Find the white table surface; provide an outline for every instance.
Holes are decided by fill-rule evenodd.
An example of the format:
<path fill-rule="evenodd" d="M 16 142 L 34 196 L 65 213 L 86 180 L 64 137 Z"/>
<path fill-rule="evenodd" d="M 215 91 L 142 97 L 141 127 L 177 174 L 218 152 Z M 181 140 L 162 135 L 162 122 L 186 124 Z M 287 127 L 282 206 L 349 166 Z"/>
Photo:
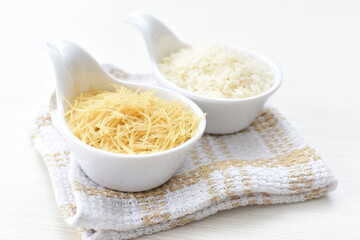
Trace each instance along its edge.
<path fill-rule="evenodd" d="M 150 12 L 164 21 L 185 41 L 196 44 L 215 42 L 223 42 L 231 45 L 253 49 L 273 59 L 281 68 L 284 74 L 284 82 L 281 88 L 269 102 L 286 116 L 299 132 L 324 158 L 339 180 L 338 189 L 323 198 L 301 203 L 286 205 L 242 207 L 218 213 L 203 220 L 157 234 L 142 237 L 141 239 L 348 239 L 360 239 L 360 137 L 360 70 L 360 1 L 194 1 L 47 1 L 33 0 L 29 1 L 3 1 L 0 8 L 0 76 L 1 86 L 0 99 L 1 147 L 0 174 L 0 239 L 79 239 L 76 230 L 64 223 L 57 209 L 47 172 L 40 158 L 33 148 L 26 131 L 27 124 L 40 102 L 46 98 L 54 86 L 54 76 L 50 59 L 42 49 L 42 43 L 56 39 L 69 39 L 82 45 L 101 62 L 113 63 L 131 72 L 150 72 L 150 67 L 144 43 L 136 28 L 120 21 L 123 15 L 132 10 L 142 10 Z"/>

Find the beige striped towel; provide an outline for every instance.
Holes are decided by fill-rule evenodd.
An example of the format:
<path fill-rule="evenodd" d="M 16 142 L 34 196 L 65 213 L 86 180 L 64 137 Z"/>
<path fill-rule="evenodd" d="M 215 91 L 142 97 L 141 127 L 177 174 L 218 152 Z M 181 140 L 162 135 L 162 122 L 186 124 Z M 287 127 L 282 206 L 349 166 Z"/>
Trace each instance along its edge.
<path fill-rule="evenodd" d="M 62 136 L 53 125 L 50 114 L 56 108 L 53 96 L 48 103 L 41 108 L 32 125 L 31 132 L 34 145 L 43 159 L 49 172 L 57 203 L 61 213 L 67 223 L 79 229 L 82 238 L 87 240 L 104 239 L 128 239 L 168 229 L 204 218 L 221 210 L 256 204 L 273 204 L 298 202 L 320 197 L 336 188 L 336 180 L 322 159 L 296 133 L 286 120 L 274 109 L 265 108 L 252 125 L 244 131 L 228 135 L 204 135 L 197 146 L 188 154 L 181 168 L 171 180 L 156 189 L 137 193 L 125 193 L 107 189 L 96 184 L 87 177 L 76 162 L 76 158 L 70 152 Z M 116 77 L 134 81 L 140 81 L 153 83 L 150 75 L 130 75 L 107 65 L 108 70 Z"/>

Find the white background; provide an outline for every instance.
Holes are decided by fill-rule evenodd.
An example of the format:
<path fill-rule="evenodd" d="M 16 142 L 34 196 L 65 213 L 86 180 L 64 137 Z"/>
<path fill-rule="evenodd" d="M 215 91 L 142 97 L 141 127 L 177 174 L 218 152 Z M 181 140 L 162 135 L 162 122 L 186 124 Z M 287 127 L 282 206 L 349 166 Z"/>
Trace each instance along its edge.
<path fill-rule="evenodd" d="M 324 158 L 339 180 L 339 185 L 336 191 L 323 198 L 302 203 L 288 205 L 243 207 L 222 212 L 200 221 L 157 234 L 146 236 L 140 239 L 360 239 L 360 176 L 360 73 L 360 1 L 194 1 L 49 1 L 33 0 L 29 1 L 2 1 L 0 7 L 0 79 L 1 83 L 0 102 L 0 239 L 79 239 L 76 230 L 64 223 L 57 209 L 46 170 L 31 144 L 26 131 L 27 124 L 38 104 L 46 98 L 54 86 L 54 76 L 51 63 L 42 46 L 47 40 L 66 39 L 79 43 L 101 62 L 114 64 L 131 72 L 150 72 L 150 65 L 143 40 L 135 28 L 121 21 L 123 15 L 133 10 L 143 10 L 153 14 L 164 21 L 184 41 L 195 44 L 221 42 L 240 47 L 252 49 L 273 59 L 283 71 L 284 81 L 279 91 L 271 98 L 270 103 L 281 111 L 302 135 Z"/>

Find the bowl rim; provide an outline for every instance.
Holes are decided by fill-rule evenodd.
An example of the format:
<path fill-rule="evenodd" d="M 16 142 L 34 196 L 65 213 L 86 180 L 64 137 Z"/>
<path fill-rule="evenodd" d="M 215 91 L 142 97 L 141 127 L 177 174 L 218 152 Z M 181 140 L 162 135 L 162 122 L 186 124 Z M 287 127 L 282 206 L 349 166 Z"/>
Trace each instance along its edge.
<path fill-rule="evenodd" d="M 280 69 L 274 62 L 274 61 L 267 57 L 252 50 L 245 48 L 238 48 L 230 46 L 232 48 L 244 52 L 266 64 L 269 69 L 273 74 L 273 84 L 270 88 L 263 92 L 259 94 L 253 96 L 242 98 L 222 98 L 212 97 L 201 95 L 180 87 L 169 80 L 168 80 L 160 70 L 158 66 L 158 62 L 152 60 L 152 66 L 153 70 L 158 77 L 157 79 L 159 84 L 164 83 L 170 87 L 168 88 L 179 93 L 191 99 L 198 101 L 206 101 L 212 103 L 233 103 L 244 102 L 264 97 L 270 95 L 276 91 L 280 86 L 282 82 L 282 73 Z M 191 46 L 186 44 L 183 46 L 187 46 L 191 47 Z"/>

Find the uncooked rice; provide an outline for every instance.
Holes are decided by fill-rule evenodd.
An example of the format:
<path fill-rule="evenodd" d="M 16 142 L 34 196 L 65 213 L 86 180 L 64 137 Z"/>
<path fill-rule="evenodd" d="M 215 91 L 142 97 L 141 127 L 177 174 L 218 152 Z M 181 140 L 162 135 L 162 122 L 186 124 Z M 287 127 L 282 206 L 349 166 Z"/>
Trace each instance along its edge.
<path fill-rule="evenodd" d="M 273 84 L 273 75 L 268 68 L 266 64 L 259 60 L 242 51 L 234 49 L 224 45 L 216 44 L 202 46 L 183 48 L 167 57 L 161 59 L 159 63 L 159 69 L 170 81 L 180 87 L 200 95 L 217 98 L 233 99 L 251 97 L 259 94 L 269 89 Z"/>

